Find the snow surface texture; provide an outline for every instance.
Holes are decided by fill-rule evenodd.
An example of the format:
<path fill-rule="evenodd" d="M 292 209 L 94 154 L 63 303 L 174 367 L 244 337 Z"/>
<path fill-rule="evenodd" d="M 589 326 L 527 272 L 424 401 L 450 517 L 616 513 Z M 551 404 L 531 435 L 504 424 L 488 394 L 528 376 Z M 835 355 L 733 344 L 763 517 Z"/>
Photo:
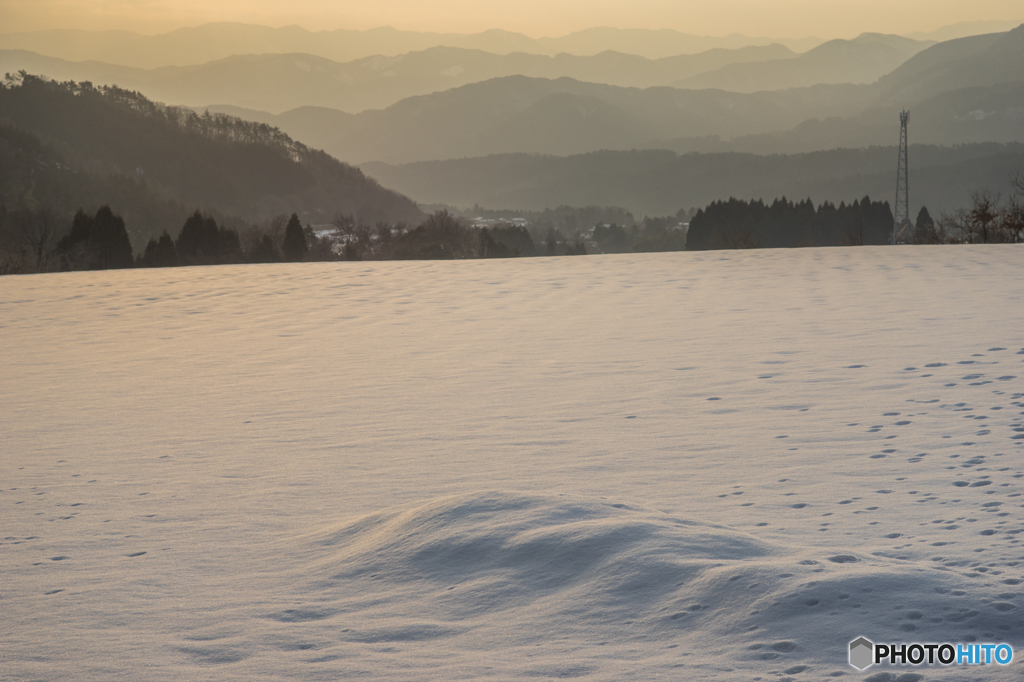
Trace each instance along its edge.
<path fill-rule="evenodd" d="M 1024 648 L 1024 497 L 1024 291 L 1021 246 L 771 250 L 499 261 L 267 265 L 7 277 L 0 279 L 0 524 L 0 667 L 4 679 L 140 680 L 545 679 L 812 680 L 1018 680 Z M 1019 659 L 1006 668 L 875 667 L 859 673 L 846 664 L 847 643 L 860 635 L 878 642 L 1009 642 Z"/>

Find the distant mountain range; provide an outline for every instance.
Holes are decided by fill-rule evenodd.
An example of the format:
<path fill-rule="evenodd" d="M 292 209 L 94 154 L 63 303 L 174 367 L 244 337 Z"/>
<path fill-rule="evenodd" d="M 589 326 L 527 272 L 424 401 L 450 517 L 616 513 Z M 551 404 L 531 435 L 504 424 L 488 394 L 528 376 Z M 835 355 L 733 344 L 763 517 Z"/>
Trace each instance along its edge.
<path fill-rule="evenodd" d="M 659 87 L 640 89 L 581 82 L 566 78 L 551 80 L 518 76 L 495 79 L 425 96 L 409 98 L 387 108 L 353 115 L 330 109 L 303 107 L 277 115 L 228 107 L 210 108 L 278 126 L 295 137 L 352 162 L 382 161 L 396 163 L 520 152 L 566 155 L 606 149 L 671 149 L 677 151 L 744 151 L 771 153 L 891 144 L 897 111 L 913 107 L 913 140 L 935 144 L 1024 141 L 1024 25 L 1007 33 L 967 38 L 933 45 L 871 85 L 827 85 L 747 94 Z"/>
<path fill-rule="evenodd" d="M 402 31 L 387 27 L 364 30 L 309 31 L 296 26 L 278 28 L 236 23 L 213 23 L 150 36 L 121 31 L 56 30 L 0 34 L 0 49 L 21 49 L 73 61 L 89 60 L 140 68 L 197 65 L 237 55 L 254 54 L 310 54 L 341 63 L 372 56 L 395 56 L 437 47 L 451 47 L 499 54 L 522 53 L 554 56 L 561 53 L 585 56 L 611 51 L 654 59 L 702 52 L 716 48 L 733 49 L 779 43 L 796 52 L 803 52 L 825 42 L 819 38 L 775 39 L 734 34 L 724 37 L 697 36 L 672 30 L 593 28 L 554 38 L 533 38 L 509 31 L 491 30 L 475 34 L 451 34 Z"/>
<path fill-rule="evenodd" d="M 517 52 L 552 56 L 561 53 L 585 56 L 611 51 L 654 59 L 702 52 L 717 48 L 733 49 L 778 43 L 797 53 L 802 53 L 825 42 L 818 38 L 785 38 L 751 37 L 735 34 L 723 37 L 698 36 L 673 30 L 623 29 L 596 27 L 559 37 L 533 38 L 518 33 L 496 30 L 467 35 L 402 31 L 387 27 L 364 30 L 311 31 L 295 26 L 276 28 L 241 23 L 213 23 L 154 35 L 145 35 L 122 31 L 56 30 L 0 34 L 0 49 L 20 49 L 73 61 L 96 61 L 141 68 L 196 65 L 243 54 L 310 54 L 334 61 L 345 62 L 376 55 L 395 56 L 436 47 L 450 47 L 504 54 Z M 944 41 L 972 35 L 1009 30 L 1021 22 L 979 21 L 961 23 L 906 36 L 917 41 Z"/>
<path fill-rule="evenodd" d="M 656 93 L 668 101 L 682 92 L 705 106 L 687 122 L 690 135 L 635 146 L 639 151 L 598 151 L 561 157 L 533 154 L 499 154 L 402 164 L 368 163 L 363 166 L 367 173 L 423 202 L 539 210 L 560 203 L 620 205 L 638 214 L 662 215 L 730 196 L 771 199 L 778 196 L 849 201 L 865 194 L 886 199 L 894 192 L 898 110 L 911 109 L 910 140 L 946 147 L 914 145 L 910 154 L 915 205 L 926 204 L 936 212 L 968 205 L 970 191 L 986 188 L 1007 193 L 1009 176 L 1024 169 L 1024 25 L 1006 33 L 960 39 L 934 45 L 872 85 L 837 85 L 748 95 L 662 89 L 630 92 L 635 109 L 625 105 L 631 98 L 616 90 L 589 90 L 590 100 L 604 103 L 599 119 L 578 105 L 573 113 L 563 92 L 561 114 L 554 114 L 551 95 L 524 109 L 523 119 L 549 109 L 545 135 L 555 126 L 564 134 L 563 146 L 587 130 L 588 118 L 618 131 L 619 138 L 604 130 L 605 139 L 651 136 L 666 130 L 657 126 L 655 111 L 663 114 L 662 122 L 683 122 L 679 107 L 657 105 Z M 737 125 L 744 119 L 777 126 L 784 117 L 831 108 L 839 113 L 813 116 L 789 130 L 734 136 L 707 131 Z M 494 124 L 487 144 L 497 150 L 508 146 L 508 129 L 526 130 L 507 121 Z M 431 122 L 445 118 L 427 105 L 441 103 L 443 93 L 400 103 L 420 102 L 420 115 Z M 438 137 L 446 134 L 434 123 L 425 127 Z M 528 143 L 538 146 L 543 138 L 535 134 Z M 636 130 L 643 111 L 646 127 Z M 380 148 L 397 151 L 385 141 Z"/>
<path fill-rule="evenodd" d="M 818 200 L 863 192 L 884 197 L 893 162 L 872 166 L 849 150 L 832 156 L 792 156 L 820 150 L 893 145 L 898 134 L 896 113 L 911 108 L 911 142 L 935 145 L 1024 142 L 1024 25 L 1007 32 L 967 36 L 931 45 L 907 38 L 866 34 L 849 41 L 830 41 L 799 55 L 781 44 L 715 48 L 696 54 L 654 58 L 609 51 L 590 56 L 489 52 L 467 47 L 431 47 L 393 57 L 368 57 L 342 63 L 308 53 L 233 56 L 197 65 L 141 69 L 96 62 L 74 62 L 18 50 L 0 51 L 0 71 L 21 63 L 55 78 L 114 83 L 172 103 L 220 101 L 220 105 L 196 108 L 259 123 L 299 141 L 311 155 L 316 148 L 364 168 L 376 178 L 422 202 L 541 208 L 561 204 L 620 204 L 640 213 L 670 213 L 734 193 L 766 197 L 812 195 Z M 232 147 L 230 169 L 207 151 L 216 182 L 183 172 L 183 163 L 152 154 L 138 164 L 131 145 L 147 148 L 146 134 L 128 125 L 135 141 L 128 144 L 94 111 L 91 120 L 110 136 L 104 143 L 90 127 L 44 128 L 64 104 L 10 112 L 10 101 L 0 104 L 0 116 L 37 136 L 83 170 L 129 174 L 137 167 L 163 194 L 199 203 L 223 189 L 218 205 L 238 216 L 257 216 L 295 202 L 329 219 L 337 211 L 404 221 L 420 213 L 408 199 L 387 192 L 345 164 L 328 161 L 334 180 L 314 179 L 307 189 L 284 188 Z M 917 167 L 917 179 L 933 174 L 931 185 L 914 184 L 938 210 L 977 187 L 996 187 L 1011 170 L 1021 170 L 1021 149 L 1010 146 L 978 146 L 947 156 L 928 150 L 934 162 Z M 236 45 L 263 32 L 264 37 L 330 36 L 293 30 L 218 25 L 147 39 L 147 45 L 237 29 Z M 602 35 L 611 43 L 634 33 L 597 30 L 576 35 L 577 47 Z M 90 47 L 83 35 L 67 33 L 69 50 Z M 303 174 L 281 166 L 287 185 Z M 650 39 L 681 40 L 678 35 L 646 33 Z M 825 171 L 825 162 L 839 164 L 838 176 Z M 750 154 L 789 154 L 773 161 Z M 716 82 L 737 90 L 703 87 Z M 314 105 L 284 108 L 297 101 Z M 338 102 L 359 113 L 345 113 Z"/>
<path fill-rule="evenodd" d="M 853 83 L 871 83 L 898 67 L 910 58 L 934 43 L 895 36 L 878 34 L 864 34 L 853 40 L 831 40 L 794 58 L 728 64 L 720 68 L 674 82 L 676 87 L 697 88 L 717 88 L 737 92 L 752 92 L 810 86 L 820 84 Z"/>
<path fill-rule="evenodd" d="M 976 36 L 939 43 L 915 56 L 871 86 L 866 94 L 870 99 L 870 106 L 851 115 L 823 120 L 809 119 L 793 130 L 735 139 L 728 144 L 731 149 L 764 153 L 804 151 L 840 146 L 855 147 L 891 143 L 894 113 L 903 108 L 912 108 L 911 130 L 914 140 L 936 144 L 952 144 L 988 141 L 1024 141 L 1024 29 L 1023 25 L 1006 33 Z M 692 149 L 687 141 L 681 140 L 667 147 L 682 150 Z"/>
<path fill-rule="evenodd" d="M 696 54 L 651 59 L 610 50 L 586 57 L 562 53 L 552 56 L 518 52 L 504 55 L 460 48 L 438 47 L 393 57 L 372 56 L 343 64 L 306 53 L 236 55 L 200 65 L 140 69 L 93 61 L 75 62 L 23 50 L 0 50 L 0 73 L 23 70 L 59 79 L 118 85 L 140 91 L 158 101 L 189 106 L 228 105 L 277 113 L 301 106 L 320 106 L 355 113 L 368 109 L 384 108 L 406 98 L 512 75 L 555 79 L 565 77 L 592 83 L 644 88 L 659 86 L 749 92 L 838 83 L 872 83 L 933 43 L 867 33 L 855 39 L 830 41 L 800 55 L 779 44 L 731 49 L 717 48 Z"/>
<path fill-rule="evenodd" d="M 74 62 L 22 50 L 0 50 L 0 73 L 23 70 L 61 80 L 89 81 L 137 90 L 158 101 L 188 106 L 229 105 L 278 113 L 301 106 L 323 106 L 353 113 L 367 109 L 384 108 L 408 97 L 427 94 L 495 78 L 516 75 L 541 78 L 568 77 L 583 81 L 641 88 L 671 84 L 731 64 L 764 60 L 783 61 L 797 56 L 787 48 L 776 44 L 732 49 L 716 48 L 699 54 L 668 57 L 656 60 L 610 51 L 591 56 L 575 56 L 563 53 L 553 56 L 518 53 L 499 55 L 478 50 L 438 47 L 394 57 L 369 57 L 342 64 L 306 53 L 238 55 L 196 66 L 138 69 L 92 61 Z M 876 72 L 870 81 L 890 71 L 891 67 Z M 827 77 L 827 82 L 841 81 L 844 76 Z M 833 65 L 840 73 L 846 67 Z"/>
<path fill-rule="evenodd" d="M 863 105 L 857 91 L 869 86 L 821 86 L 794 91 L 743 94 L 712 90 L 685 90 L 663 87 L 639 89 L 588 83 L 566 78 L 556 80 L 509 76 L 424 96 L 408 98 L 383 110 L 372 110 L 353 115 L 331 109 L 303 107 L 278 115 L 232 107 L 209 107 L 214 111 L 268 123 L 350 162 L 385 161 L 394 163 L 515 152 L 544 153 L 564 155 L 600 149 L 653 148 L 680 137 L 713 136 L 730 137 L 789 129 L 810 117 L 839 116 Z"/>
<path fill-rule="evenodd" d="M 342 64 L 308 54 L 234 56 L 202 65 L 144 70 L 93 62 L 73 62 L 22 51 L 0 51 L 0 71 L 24 70 L 64 80 L 114 83 L 160 101 L 195 106 L 235 114 L 281 127 L 290 135 L 347 160 L 400 162 L 512 152 L 571 154 L 594 150 L 663 147 L 680 151 L 725 149 L 797 151 L 841 144 L 874 144 L 888 142 L 885 110 L 918 103 L 954 89 L 1017 82 L 1021 79 L 1020 28 L 1008 33 L 974 36 L 932 45 L 900 37 L 866 34 L 850 41 L 830 41 L 798 56 L 781 45 L 715 50 L 654 60 L 610 51 L 587 57 L 565 55 L 498 54 L 458 48 L 435 48 L 394 57 L 370 57 Z M 1004 107 L 992 109 L 992 95 L 974 91 L 968 99 L 987 100 L 989 108 L 928 113 L 932 118 L 981 117 L 988 121 L 961 136 L 943 140 L 938 124 L 927 142 L 1015 139 L 1012 92 Z M 877 122 L 856 119 L 873 108 L 881 112 Z M 987 128 L 1006 128 L 985 138 Z M 722 91 L 756 90 L 740 96 Z M 957 108 L 958 102 L 946 101 L 942 106 Z M 735 139 L 769 135 L 770 139 Z"/>

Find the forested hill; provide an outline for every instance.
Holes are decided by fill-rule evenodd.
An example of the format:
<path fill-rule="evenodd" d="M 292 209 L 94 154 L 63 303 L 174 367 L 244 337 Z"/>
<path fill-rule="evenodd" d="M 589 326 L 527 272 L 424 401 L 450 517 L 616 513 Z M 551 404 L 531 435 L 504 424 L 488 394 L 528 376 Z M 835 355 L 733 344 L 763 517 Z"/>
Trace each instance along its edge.
<path fill-rule="evenodd" d="M 419 222 L 423 216 L 414 202 L 366 177 L 359 169 L 291 139 L 277 128 L 221 114 L 200 115 L 191 110 L 154 103 L 137 93 L 116 87 L 95 87 L 88 83 L 59 83 L 23 73 L 0 84 L 0 123 L 30 133 L 61 157 L 75 171 L 101 178 L 120 178 L 120 184 L 140 185 L 156 199 L 257 221 L 296 211 L 305 222 L 328 222 L 338 214 L 351 215 L 364 222 L 389 221 Z M 7 186 L 0 188 L 7 195 L 32 190 L 33 178 L 7 178 Z M 116 204 L 117 197 L 96 197 L 95 202 Z M 4 196 L 5 203 L 17 202 L 18 196 Z"/>

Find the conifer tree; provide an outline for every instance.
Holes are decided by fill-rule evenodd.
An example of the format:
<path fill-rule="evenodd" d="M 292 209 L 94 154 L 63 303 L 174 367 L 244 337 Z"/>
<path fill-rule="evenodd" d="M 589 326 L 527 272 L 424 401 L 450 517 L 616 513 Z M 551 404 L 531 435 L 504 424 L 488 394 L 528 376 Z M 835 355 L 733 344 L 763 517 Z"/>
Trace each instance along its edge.
<path fill-rule="evenodd" d="M 293 213 L 290 218 L 287 224 L 281 250 L 286 261 L 302 261 L 305 257 L 308 251 L 308 246 L 304 230 L 296 213 Z"/>
<path fill-rule="evenodd" d="M 179 265 L 179 260 L 176 248 L 172 239 L 165 230 L 160 236 L 159 240 L 151 239 L 147 245 L 142 261 L 143 266 L 148 267 L 171 267 Z"/>
<path fill-rule="evenodd" d="M 62 255 L 64 269 L 80 270 L 85 269 L 97 269 L 126 268 L 134 265 L 132 250 L 123 219 L 113 213 L 109 206 L 105 205 L 99 208 L 95 216 L 90 216 L 82 210 L 78 211 L 74 217 L 71 229 L 58 243 L 56 250 Z"/>

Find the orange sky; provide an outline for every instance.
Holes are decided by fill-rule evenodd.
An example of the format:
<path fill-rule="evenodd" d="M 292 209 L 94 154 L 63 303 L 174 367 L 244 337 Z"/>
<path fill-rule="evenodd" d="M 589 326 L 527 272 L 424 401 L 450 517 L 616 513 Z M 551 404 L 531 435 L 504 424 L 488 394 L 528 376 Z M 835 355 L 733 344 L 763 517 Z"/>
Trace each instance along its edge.
<path fill-rule="evenodd" d="M 851 37 L 865 31 L 900 33 L 931 30 L 952 23 L 975 20 L 1024 20 L 1024 7 L 1019 0 L 871 0 L 430 0 L 372 0 L 149 0 L 0 0 L 0 33 L 51 28 L 126 29 L 150 34 L 215 21 L 231 21 L 279 26 L 297 24 L 312 30 L 344 28 L 362 29 L 386 25 L 411 30 L 469 33 L 497 27 L 538 37 L 560 35 L 583 28 L 604 25 L 625 28 L 670 28 L 701 35 L 723 35 L 734 32 L 773 37 Z"/>

